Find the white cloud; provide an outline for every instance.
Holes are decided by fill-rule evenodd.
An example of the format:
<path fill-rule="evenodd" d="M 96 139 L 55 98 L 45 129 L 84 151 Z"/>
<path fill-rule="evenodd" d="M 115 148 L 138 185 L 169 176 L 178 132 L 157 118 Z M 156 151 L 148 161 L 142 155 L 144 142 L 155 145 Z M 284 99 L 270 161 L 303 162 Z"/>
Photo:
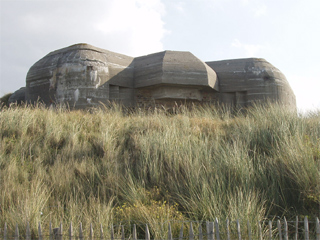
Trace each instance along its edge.
<path fill-rule="evenodd" d="M 62 1 L 52 0 L 40 1 L 36 0 L 20 1 L 13 0 L 7 1 L 1 0 L 0 16 L 1 20 L 0 91 L 0 95 L 13 91 L 25 85 L 25 77 L 30 66 L 51 51 L 77 43 L 88 43 L 98 47 L 132 56 L 137 56 L 163 50 L 162 38 L 167 33 L 162 19 L 165 14 L 165 7 L 161 0 L 112 0 L 104 1 L 76 0 Z"/>
<path fill-rule="evenodd" d="M 263 48 L 266 48 L 262 45 L 258 44 L 245 44 L 241 43 L 238 39 L 234 39 L 232 43 L 231 44 L 232 47 L 237 48 L 243 51 L 244 51 L 244 55 L 247 57 L 256 57 Z"/>
<path fill-rule="evenodd" d="M 241 2 L 243 5 L 247 5 L 249 2 L 249 0 L 241 0 Z"/>
<path fill-rule="evenodd" d="M 166 13 L 164 4 L 160 1 L 162 0 L 135 0 L 137 1 L 137 5 L 140 7 L 152 10 L 154 11 L 155 10 L 162 15 L 164 15 Z"/>
<path fill-rule="evenodd" d="M 263 16 L 266 15 L 267 11 L 267 6 L 263 4 L 264 5 L 260 5 L 256 7 L 253 9 L 254 13 L 254 16 L 257 17 Z"/>
<path fill-rule="evenodd" d="M 185 13 L 185 2 L 180 1 L 178 2 L 173 2 L 173 6 L 177 11 L 181 13 Z"/>
<path fill-rule="evenodd" d="M 97 30 L 104 37 L 112 36 L 113 33 L 124 37 L 128 41 L 125 45 L 127 46 L 128 54 L 136 56 L 163 50 L 162 39 L 166 32 L 162 18 L 165 13 L 164 6 L 159 0 L 125 0 L 119 1 L 113 1 L 112 10 L 93 25 L 95 30 Z"/>
<path fill-rule="evenodd" d="M 262 2 L 264 1 L 258 0 L 241 0 L 241 4 L 245 7 L 248 8 L 251 13 L 253 13 L 254 17 L 258 17 L 263 16 L 267 14 L 267 5 Z"/>

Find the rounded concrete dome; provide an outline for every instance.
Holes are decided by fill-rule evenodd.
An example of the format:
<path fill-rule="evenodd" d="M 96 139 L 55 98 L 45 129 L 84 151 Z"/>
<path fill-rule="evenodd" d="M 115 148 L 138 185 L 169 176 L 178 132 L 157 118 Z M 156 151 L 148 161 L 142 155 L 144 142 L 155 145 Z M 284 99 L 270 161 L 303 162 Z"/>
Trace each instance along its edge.
<path fill-rule="evenodd" d="M 134 58 L 115 53 L 86 44 L 77 44 L 69 47 L 54 51 L 42 58 L 31 67 L 27 75 L 26 82 L 26 100 L 29 102 L 34 102 L 38 100 L 42 101 L 46 104 L 57 103 L 68 103 L 70 106 L 83 107 L 90 105 L 95 105 L 101 102 L 107 102 L 109 99 L 109 93 L 108 88 L 112 81 L 117 81 L 117 85 L 122 85 L 128 87 L 132 87 L 132 72 L 129 66 L 132 62 Z M 121 71 L 121 81 L 117 80 L 118 75 Z"/>
<path fill-rule="evenodd" d="M 235 99 L 244 98 L 239 100 L 245 102 L 248 104 L 258 101 L 267 101 L 265 100 L 275 101 L 294 109 L 296 108 L 296 99 L 294 93 L 289 84 L 286 78 L 282 72 L 264 59 L 260 58 L 248 58 L 244 59 L 235 59 L 219 61 L 207 62 L 208 65 L 216 71 L 218 78 L 222 102 L 224 101 L 229 102 L 228 98 L 232 95 L 229 93 L 235 93 Z"/>

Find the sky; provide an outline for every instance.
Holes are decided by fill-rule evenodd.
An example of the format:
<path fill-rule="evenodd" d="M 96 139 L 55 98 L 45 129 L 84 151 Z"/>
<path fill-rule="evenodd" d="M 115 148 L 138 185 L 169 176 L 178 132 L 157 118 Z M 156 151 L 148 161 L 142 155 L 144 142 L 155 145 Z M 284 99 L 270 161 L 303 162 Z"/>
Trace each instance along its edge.
<path fill-rule="evenodd" d="M 135 57 L 165 50 L 189 51 L 203 61 L 211 61 L 238 58 L 256 57 L 265 59 L 284 73 L 296 96 L 298 110 L 303 111 L 311 111 L 320 109 L 320 0 L 314 0 L 0 0 L 0 96 L 25 86 L 25 78 L 30 67 L 37 61 L 52 51 L 78 43 L 87 43 L 97 47 Z"/>

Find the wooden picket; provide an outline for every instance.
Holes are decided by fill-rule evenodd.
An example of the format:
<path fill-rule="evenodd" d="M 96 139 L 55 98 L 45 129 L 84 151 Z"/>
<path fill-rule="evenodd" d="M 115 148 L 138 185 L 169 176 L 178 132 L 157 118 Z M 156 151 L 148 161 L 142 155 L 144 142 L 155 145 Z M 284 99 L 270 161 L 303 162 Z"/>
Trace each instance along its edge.
<path fill-rule="evenodd" d="M 207 233 L 208 231 L 208 240 L 215 240 L 214 237 L 214 226 L 213 222 L 207 222 L 208 224 L 207 223 L 208 228 Z"/>
<path fill-rule="evenodd" d="M 150 235 L 147 223 L 146 225 L 145 236 L 145 240 L 150 240 Z"/>
<path fill-rule="evenodd" d="M 39 240 L 43 240 L 42 232 L 41 227 L 41 223 L 39 222 L 38 228 L 38 232 Z"/>
<path fill-rule="evenodd" d="M 269 229 L 269 240 L 272 240 L 272 221 L 269 221 L 268 225 Z"/>
<path fill-rule="evenodd" d="M 133 227 L 133 240 L 137 240 L 137 233 L 136 228 L 136 224 L 134 224 Z"/>
<path fill-rule="evenodd" d="M 90 231 L 89 240 L 93 240 L 93 230 L 92 223 L 90 223 Z"/>
<path fill-rule="evenodd" d="M 256 239 L 274 239 L 285 240 L 294 239 L 298 240 L 303 238 L 305 240 L 313 239 L 320 240 L 320 227 L 319 218 L 316 218 L 314 223 L 309 221 L 308 217 L 304 217 L 303 221 L 300 226 L 304 231 L 299 233 L 299 218 L 298 217 L 290 225 L 284 216 L 283 220 L 278 219 L 276 222 L 276 228 L 273 229 L 272 221 L 269 221 L 265 224 L 259 221 L 255 227 L 253 227 L 248 220 L 247 223 L 247 231 L 244 231 L 245 227 L 241 230 L 240 220 L 238 219 L 234 222 L 231 222 L 228 218 L 226 221 L 225 230 L 217 218 L 212 222 L 206 221 L 205 226 L 207 231 L 203 232 L 203 225 L 196 221 L 197 229 L 195 234 L 193 222 L 190 222 L 188 240 L 216 240 L 224 239 L 231 240 L 231 235 L 237 234 L 237 239 L 242 240 L 242 234 L 244 238 L 249 240 Z M 101 240 L 106 239 L 103 230 L 102 224 L 100 224 L 100 229 L 97 228 L 97 232 L 95 237 L 93 225 L 90 222 L 89 231 L 86 233 L 87 237 L 85 237 L 81 221 L 79 224 L 78 232 L 74 231 L 72 223 L 70 223 L 69 228 L 66 234 L 63 233 L 63 226 L 61 221 L 58 228 L 52 228 L 52 224 L 50 221 L 48 239 L 53 240 L 61 240 L 65 239 L 74 240 L 78 239 L 82 240 L 87 239 L 92 240 L 99 239 Z M 17 223 L 13 233 L 9 233 L 9 228 L 6 222 L 4 225 L 2 232 L 4 240 L 12 239 L 17 240 L 22 239 L 19 233 L 19 228 Z M 130 239 L 137 240 L 137 228 L 135 224 L 133 224 L 132 235 L 125 237 L 125 225 L 119 225 L 117 238 L 123 240 Z M 32 240 L 31 228 L 29 222 L 26 222 L 25 235 L 23 239 Z M 37 228 L 38 235 L 35 239 L 43 240 L 45 235 L 40 222 L 39 221 Z M 169 221 L 168 226 L 167 240 L 174 240 L 171 223 Z M 145 224 L 145 240 L 150 240 L 151 238 L 148 224 Z M 182 224 L 180 229 L 179 240 L 185 239 L 183 229 L 184 224 Z M 110 239 L 115 240 L 114 229 L 113 224 L 110 229 Z M 234 233 L 233 227 L 235 222 L 236 228 Z M 265 230 L 262 230 L 262 224 Z"/>
<path fill-rule="evenodd" d="M 219 240 L 220 240 L 219 225 L 217 217 L 215 220 L 215 225 L 216 239 Z"/>
<path fill-rule="evenodd" d="M 230 229 L 229 231 L 230 225 L 229 227 L 230 223 L 229 225 L 229 219 L 227 219 L 226 222 L 226 229 L 227 235 L 227 239 L 230 239 Z"/>
<path fill-rule="evenodd" d="M 102 224 L 100 224 L 100 240 L 103 240 L 104 239 L 103 230 Z"/>
<path fill-rule="evenodd" d="M 200 223 L 199 225 L 198 231 L 199 237 L 198 239 L 200 240 L 204 240 L 203 239 L 202 227 Z"/>
<path fill-rule="evenodd" d="M 247 223 L 248 237 L 249 240 L 252 240 L 251 233 L 251 227 L 248 219 Z"/>
<path fill-rule="evenodd" d="M 82 240 L 84 239 L 82 225 L 81 221 L 79 227 L 79 239 Z"/>
<path fill-rule="evenodd" d="M 26 240 L 31 240 L 31 235 L 29 222 L 27 223 L 26 232 Z"/>
<path fill-rule="evenodd" d="M 320 219 L 316 218 L 316 239 L 319 240 L 320 240 L 320 225 L 319 220 Z"/>
<path fill-rule="evenodd" d="M 19 240 L 19 233 L 18 224 L 16 224 L 15 234 L 14 239 L 15 240 Z"/>
<path fill-rule="evenodd" d="M 69 230 L 69 240 L 73 240 L 73 230 L 72 223 L 70 223 Z"/>
<path fill-rule="evenodd" d="M 168 225 L 168 240 L 173 240 L 171 228 L 170 222 Z"/>
<path fill-rule="evenodd" d="M 284 218 L 284 240 L 288 240 L 288 227 L 287 222 L 285 216 Z"/>
<path fill-rule="evenodd" d="M 124 226 L 122 224 L 121 227 L 121 240 L 125 240 Z M 146 233 L 148 230 L 149 229 L 146 229 Z"/>
<path fill-rule="evenodd" d="M 262 227 L 260 222 L 260 220 L 258 224 L 259 232 L 259 240 L 262 240 L 263 238 Z"/>
<path fill-rule="evenodd" d="M 298 216 L 296 216 L 295 229 L 295 240 L 298 240 L 298 226 L 299 220 Z"/>
<path fill-rule="evenodd" d="M 194 234 L 193 229 L 192 222 L 190 222 L 189 235 L 189 240 L 194 240 Z"/>
<path fill-rule="evenodd" d="M 281 228 L 281 224 L 280 220 L 277 220 L 277 225 L 279 237 L 279 240 L 282 240 L 282 233 Z"/>
<path fill-rule="evenodd" d="M 309 227 L 307 215 L 304 219 L 304 228 L 305 236 L 305 240 L 309 240 Z"/>
<path fill-rule="evenodd" d="M 4 240 L 7 240 L 7 223 L 5 223 L 4 228 Z"/>
<path fill-rule="evenodd" d="M 111 229 L 111 240 L 114 240 L 114 228 L 112 224 Z"/>
<path fill-rule="evenodd" d="M 183 223 L 180 230 L 179 239 L 180 240 L 184 239 L 183 238 Z"/>
<path fill-rule="evenodd" d="M 49 239 L 52 240 L 53 240 L 53 232 L 52 227 L 52 223 L 50 220 L 49 227 Z"/>

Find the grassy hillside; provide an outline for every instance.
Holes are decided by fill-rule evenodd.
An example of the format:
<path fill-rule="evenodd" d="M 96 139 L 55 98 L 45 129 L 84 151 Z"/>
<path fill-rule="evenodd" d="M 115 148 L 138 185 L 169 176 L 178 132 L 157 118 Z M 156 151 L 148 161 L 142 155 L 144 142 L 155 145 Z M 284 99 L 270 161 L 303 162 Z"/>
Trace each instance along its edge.
<path fill-rule="evenodd" d="M 161 110 L 152 112 L 142 111 L 126 114 L 117 107 L 108 110 L 70 111 L 63 109 L 46 109 L 40 106 L 3 109 L 0 114 L 0 227 L 6 221 L 10 227 L 18 223 L 23 229 L 28 220 L 34 229 L 39 221 L 46 222 L 50 219 L 56 226 L 59 221 L 79 223 L 81 220 L 85 228 L 91 222 L 105 225 L 133 222 L 150 223 L 151 230 L 156 237 L 167 236 L 158 224 L 169 220 L 182 221 L 188 220 L 239 219 L 253 223 L 268 218 L 285 215 L 289 219 L 297 215 L 319 216 L 320 192 L 320 112 L 311 113 L 307 116 L 301 116 L 276 106 L 267 108 L 259 107 L 252 109 L 245 113 L 232 114 L 226 110 L 207 108 L 192 110 L 179 109 L 177 114 L 171 115 Z M 172 227 L 177 231 L 178 225 Z"/>

